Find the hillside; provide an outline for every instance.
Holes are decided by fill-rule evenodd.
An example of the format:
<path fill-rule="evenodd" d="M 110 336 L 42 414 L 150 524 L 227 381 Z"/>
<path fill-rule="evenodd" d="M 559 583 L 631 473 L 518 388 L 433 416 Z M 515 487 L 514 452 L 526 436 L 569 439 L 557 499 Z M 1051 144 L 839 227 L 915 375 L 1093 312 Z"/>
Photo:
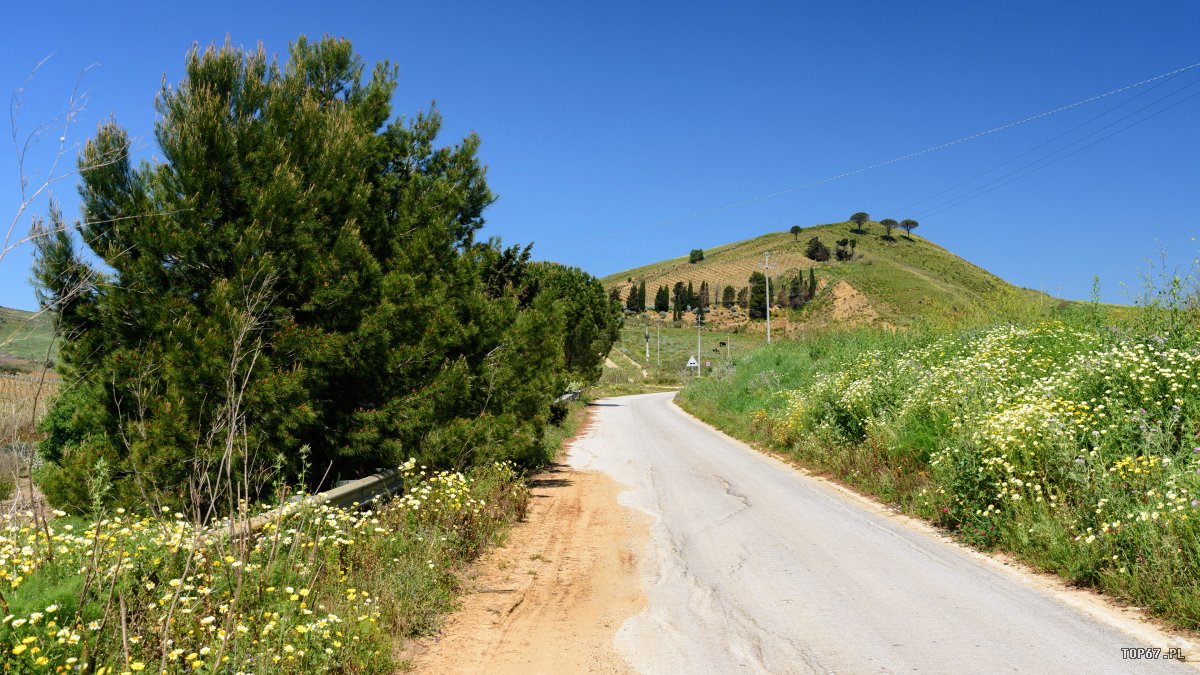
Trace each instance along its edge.
<path fill-rule="evenodd" d="M 46 314 L 31 312 L 4 307 L 0 307 L 0 364 L 10 366 L 28 366 L 33 362 L 42 362 L 47 359 L 48 351 L 52 349 L 52 331 L 50 319 Z M 53 359 L 53 351 L 48 355 Z"/>
<path fill-rule="evenodd" d="M 736 291 L 746 286 L 751 272 L 761 271 L 765 253 L 770 253 L 772 279 L 813 268 L 821 291 L 803 309 L 779 312 L 778 331 L 787 332 L 813 327 L 873 324 L 905 327 L 921 321 L 952 322 L 987 318 L 1001 311 L 1018 311 L 1022 306 L 1051 304 L 1058 301 L 1045 294 L 1015 286 L 915 234 L 910 237 L 896 229 L 891 242 L 883 239 L 884 228 L 876 223 L 867 224 L 865 234 L 852 232 L 853 224 L 848 222 L 805 227 L 797 238 L 786 232 L 773 233 L 707 250 L 703 261 L 693 264 L 685 256 L 624 271 L 601 279 L 607 288 L 617 287 L 626 298 L 631 282 L 647 281 L 647 304 L 652 305 L 655 292 L 661 284 L 671 288 L 678 280 L 698 287 L 703 280 L 718 291 L 732 285 Z M 833 252 L 836 241 L 850 237 L 857 241 L 854 260 L 816 262 L 804 256 L 807 242 L 815 236 Z M 748 324 L 744 310 L 729 312 L 720 309 L 711 316 L 718 325 L 757 328 Z"/>

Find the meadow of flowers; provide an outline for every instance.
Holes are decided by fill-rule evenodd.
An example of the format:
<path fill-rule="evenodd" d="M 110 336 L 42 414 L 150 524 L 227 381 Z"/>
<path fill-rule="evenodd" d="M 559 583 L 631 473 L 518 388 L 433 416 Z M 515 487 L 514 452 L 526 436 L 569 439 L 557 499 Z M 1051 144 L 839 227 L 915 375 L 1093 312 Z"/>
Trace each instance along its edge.
<path fill-rule="evenodd" d="M 529 494 L 512 466 L 506 463 L 473 469 L 472 473 L 428 472 L 411 461 L 403 466 L 405 492 L 399 497 L 348 509 L 324 505 L 291 505 L 256 535 L 243 536 L 237 526 L 248 518 L 197 525 L 178 513 L 159 519 L 115 509 L 87 522 L 59 512 L 43 523 L 24 513 L 0 517 L 0 671 L 110 673 L 205 671 L 222 672 L 394 672 L 396 638 L 425 631 L 452 605 L 457 568 L 493 539 L 504 525 L 523 514 Z"/>
<path fill-rule="evenodd" d="M 757 406 L 749 418 L 759 437 L 815 466 L 949 528 L 974 545 L 1006 548 L 1077 583 L 1095 585 L 1153 609 L 1187 627 L 1200 628 L 1200 332 L 1179 331 L 1168 337 L 1078 321 L 1045 321 L 1023 325 L 999 325 L 932 339 L 882 335 L 839 349 L 822 342 L 767 351 L 745 362 L 741 395 L 722 403 L 701 387 L 683 397 L 701 416 L 723 405 Z M 754 371 L 781 370 L 779 389 L 754 389 Z M 728 428 L 733 419 L 717 417 Z"/>

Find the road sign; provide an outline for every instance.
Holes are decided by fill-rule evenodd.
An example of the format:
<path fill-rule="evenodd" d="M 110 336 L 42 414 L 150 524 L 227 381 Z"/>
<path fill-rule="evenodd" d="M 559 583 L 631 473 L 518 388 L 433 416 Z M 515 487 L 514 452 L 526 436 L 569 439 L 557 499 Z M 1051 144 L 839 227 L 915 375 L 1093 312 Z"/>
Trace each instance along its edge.
<path fill-rule="evenodd" d="M 686 367 L 691 368 L 698 367 L 698 363 L 695 356 L 690 356 Z"/>
<path fill-rule="evenodd" d="M 707 368 L 711 368 L 711 362 L 707 360 L 705 362 L 705 367 Z"/>

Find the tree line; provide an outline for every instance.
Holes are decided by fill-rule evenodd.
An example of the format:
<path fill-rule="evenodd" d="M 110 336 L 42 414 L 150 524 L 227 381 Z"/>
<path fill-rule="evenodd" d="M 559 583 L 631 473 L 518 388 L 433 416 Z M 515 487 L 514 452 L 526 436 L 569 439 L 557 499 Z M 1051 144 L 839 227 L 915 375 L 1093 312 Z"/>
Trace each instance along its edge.
<path fill-rule="evenodd" d="M 678 281 L 672 286 L 660 285 L 651 304 L 646 302 L 646 284 L 644 280 L 631 284 L 624 300 L 624 307 L 627 313 L 641 313 L 649 309 L 661 313 L 671 312 L 673 321 L 680 321 L 685 312 L 707 312 L 711 307 L 720 306 L 730 310 L 735 306 L 748 311 L 751 318 L 765 318 L 767 285 L 765 276 L 760 271 L 750 274 L 748 285 L 737 288 L 729 284 L 720 290 L 703 280 L 697 288 L 692 281 Z M 814 270 L 810 268 L 806 274 L 799 270 L 771 279 L 772 306 L 799 309 L 816 296 L 817 282 Z M 610 292 L 610 302 L 621 303 L 620 289 L 614 287 Z"/>
<path fill-rule="evenodd" d="M 391 114 L 398 71 L 385 62 L 369 70 L 347 41 L 327 38 L 315 42 L 299 39 L 281 67 L 262 52 L 226 47 L 188 53 L 183 82 L 163 89 L 156 102 L 158 161 L 134 163 L 126 130 L 110 120 L 87 142 L 80 159 L 81 222 L 68 226 L 56 210 L 41 224 L 34 274 L 41 301 L 55 317 L 64 387 L 45 419 L 40 449 L 49 465 L 41 487 L 55 504 L 83 509 L 97 462 L 111 467 L 111 500 L 166 509 L 233 498 L 234 487 L 296 477 L 312 487 L 413 458 L 431 467 L 456 467 L 502 459 L 530 465 L 543 461 L 542 433 L 560 412 L 554 402 L 569 384 L 596 381 L 621 323 L 620 307 L 609 302 L 599 281 L 579 269 L 530 260 L 531 249 L 477 238 L 492 201 L 475 134 L 447 147 L 436 143 L 441 121 L 436 109 L 405 119 Z"/>

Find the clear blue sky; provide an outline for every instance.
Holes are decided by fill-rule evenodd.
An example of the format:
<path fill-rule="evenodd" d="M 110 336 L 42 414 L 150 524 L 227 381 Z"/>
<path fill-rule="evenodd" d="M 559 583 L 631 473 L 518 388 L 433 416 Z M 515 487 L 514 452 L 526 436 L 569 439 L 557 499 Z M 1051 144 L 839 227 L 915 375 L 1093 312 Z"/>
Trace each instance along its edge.
<path fill-rule="evenodd" d="M 489 210 L 486 232 L 512 243 L 534 241 L 536 256 L 574 264 L 600 275 L 787 227 L 843 220 L 854 211 L 921 221 L 919 233 L 1012 282 L 1070 298 L 1087 298 L 1099 273 L 1105 300 L 1124 302 L 1146 261 L 1165 245 L 1174 264 L 1188 265 L 1200 248 L 1200 101 L 1200 68 L 1133 90 L 916 158 L 752 204 L 655 227 L 648 226 L 828 178 L 1013 122 L 1200 61 L 1200 2 L 1090 2 L 1036 2 L 520 3 L 487 2 L 267 3 L 18 3 L 7 9 L 0 86 L 14 90 L 40 58 L 54 54 L 29 88 L 21 120 L 24 131 L 61 109 L 80 69 L 95 63 L 84 79 L 91 103 L 67 143 L 81 143 L 100 120 L 112 114 L 153 153 L 153 100 L 162 80 L 178 81 L 185 52 L 192 43 L 231 42 L 281 53 L 298 34 L 347 36 L 368 62 L 389 58 L 402 72 L 394 110 L 408 116 L 436 100 L 444 116 L 447 144 L 473 129 L 481 135 L 490 184 L 501 200 Z M 955 206 L 954 196 L 1078 140 L 1076 150 L 1138 119 L 1141 123 L 1025 177 Z M 28 246 L 0 261 L 0 304 L 32 309 Z M 12 147 L 0 153 L 0 224 L 7 226 L 19 200 Z M 901 209 L 1050 141 L 981 179 L 906 210 Z M 69 215 L 76 213 L 73 182 L 55 188 Z M 45 159 L 52 146 L 36 147 L 34 159 Z"/>

